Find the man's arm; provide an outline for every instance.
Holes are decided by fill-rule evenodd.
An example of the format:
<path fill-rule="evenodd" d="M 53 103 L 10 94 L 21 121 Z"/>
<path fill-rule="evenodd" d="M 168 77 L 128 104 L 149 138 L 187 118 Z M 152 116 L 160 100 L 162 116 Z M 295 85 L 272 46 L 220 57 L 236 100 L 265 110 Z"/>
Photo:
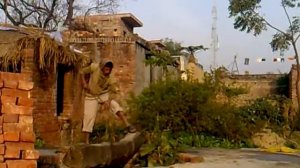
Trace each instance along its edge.
<path fill-rule="evenodd" d="M 84 89 L 88 89 L 88 84 L 85 77 L 85 74 L 81 74 L 81 79 L 83 86 Z"/>
<path fill-rule="evenodd" d="M 119 95 L 120 93 L 120 89 L 119 89 L 117 81 L 116 82 L 115 78 L 112 77 L 109 82 L 109 87 L 110 97 L 111 99 L 115 99 L 119 97 L 117 96 L 121 96 Z"/>
<path fill-rule="evenodd" d="M 86 79 L 86 75 L 90 74 L 91 72 L 92 74 L 92 66 L 91 65 L 87 67 L 81 69 L 79 73 L 81 74 L 81 80 L 84 88 L 87 89 L 88 87 L 88 83 Z"/>
<path fill-rule="evenodd" d="M 113 94 L 119 94 L 120 91 L 116 80 L 113 78 L 110 79 L 109 91 Z"/>

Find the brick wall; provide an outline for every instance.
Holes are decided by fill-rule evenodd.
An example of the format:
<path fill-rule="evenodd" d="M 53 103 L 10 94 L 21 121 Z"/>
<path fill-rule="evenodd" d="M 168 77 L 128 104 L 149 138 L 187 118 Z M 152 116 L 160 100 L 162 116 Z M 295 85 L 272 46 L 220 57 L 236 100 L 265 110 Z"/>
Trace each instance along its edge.
<path fill-rule="evenodd" d="M 44 141 L 46 146 L 60 146 L 60 124 L 57 116 L 56 115 L 56 74 L 52 74 L 46 79 L 42 79 L 34 61 L 34 49 L 29 48 L 22 51 L 24 60 L 24 65 L 22 65 L 22 73 L 27 73 L 32 74 L 32 79 L 35 84 L 32 92 L 33 107 L 34 129 L 38 137 Z"/>
<path fill-rule="evenodd" d="M 33 106 L 32 93 L 33 83 L 31 79 L 31 75 L 26 73 L 22 74 L 12 73 L 8 73 L 0 72 L 1 105 L 0 126 L 0 168 L 37 168 L 37 160 L 39 156 L 39 152 L 34 149 L 35 135 L 33 128 Z"/>
<path fill-rule="evenodd" d="M 277 80 L 278 82 L 279 78 L 284 77 L 284 75 L 278 74 L 263 74 L 261 75 L 234 75 L 226 77 L 224 80 L 227 85 L 234 87 L 240 87 L 245 88 L 248 92 L 247 94 L 243 94 L 237 97 L 234 101 L 238 105 L 244 105 L 248 103 L 248 101 L 257 99 L 258 98 L 266 97 L 267 96 L 276 94 L 278 87 Z"/>
<path fill-rule="evenodd" d="M 113 76 L 117 79 L 119 87 L 120 88 L 122 97 L 125 98 L 128 96 L 128 93 L 134 91 L 136 83 L 135 74 L 136 76 L 136 63 L 137 65 L 136 58 L 136 54 L 135 43 L 105 43 L 99 48 L 101 55 L 102 58 L 111 60 L 114 63 Z"/>
<path fill-rule="evenodd" d="M 293 65 L 289 74 L 289 97 L 292 101 L 294 110 L 297 111 L 298 107 L 297 96 L 296 91 L 296 87 L 297 71 L 297 66 L 295 65 Z"/>

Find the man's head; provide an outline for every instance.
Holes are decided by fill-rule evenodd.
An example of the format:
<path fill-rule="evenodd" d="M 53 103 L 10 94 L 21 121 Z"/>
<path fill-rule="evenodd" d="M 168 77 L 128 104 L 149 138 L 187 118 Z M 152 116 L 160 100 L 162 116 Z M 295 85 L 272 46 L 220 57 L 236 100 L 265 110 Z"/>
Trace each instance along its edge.
<path fill-rule="evenodd" d="M 104 76 L 109 76 L 111 74 L 113 67 L 113 63 L 109 61 L 110 62 L 106 62 L 102 68 L 103 69 L 101 69 Z"/>

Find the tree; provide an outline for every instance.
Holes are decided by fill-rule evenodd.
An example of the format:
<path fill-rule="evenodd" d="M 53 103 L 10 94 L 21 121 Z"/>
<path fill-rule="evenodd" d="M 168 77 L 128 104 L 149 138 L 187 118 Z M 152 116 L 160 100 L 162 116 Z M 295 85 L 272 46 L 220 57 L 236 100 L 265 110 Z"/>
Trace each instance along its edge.
<path fill-rule="evenodd" d="M 195 54 L 197 51 L 204 50 L 204 51 L 208 49 L 209 48 L 206 48 L 202 45 L 198 46 L 194 46 L 182 47 L 181 50 L 182 51 L 186 53 L 188 55 L 189 59 L 193 61 L 194 63 L 195 61 Z"/>
<path fill-rule="evenodd" d="M 172 39 L 168 38 L 166 38 L 162 40 L 162 42 L 165 46 L 167 51 L 169 51 L 170 55 L 174 56 L 179 55 L 183 54 L 182 53 L 181 51 L 182 45 L 180 42 L 177 42 Z"/>
<path fill-rule="evenodd" d="M 57 29 L 59 24 L 69 25 L 73 17 L 77 15 L 89 14 L 95 12 L 111 12 L 118 7 L 119 0 L 92 0 L 90 4 L 85 6 L 87 0 L 24 0 L 0 0 L 0 10 L 2 10 L 7 18 L 13 25 L 18 26 L 22 25 L 27 26 L 32 26 L 50 30 L 54 30 Z"/>
<path fill-rule="evenodd" d="M 268 28 L 276 31 L 270 44 L 273 50 L 273 51 L 282 50 L 288 50 L 291 46 L 294 52 L 297 66 L 296 90 L 298 109 L 298 115 L 300 112 L 300 102 L 299 83 L 300 79 L 299 58 L 299 54 L 297 48 L 297 44 L 300 37 L 300 16 L 292 16 L 290 13 L 290 9 L 295 9 L 300 8 L 300 0 L 280 0 L 282 8 L 287 20 L 288 26 L 286 30 L 280 28 L 276 26 L 265 18 L 260 12 L 261 8 L 261 0 L 229 0 L 230 4 L 229 5 L 230 18 L 231 17 L 235 18 L 234 27 L 235 29 L 239 29 L 241 31 L 245 31 L 248 33 L 252 32 L 256 36 L 261 34 L 262 32 L 267 30 Z"/>

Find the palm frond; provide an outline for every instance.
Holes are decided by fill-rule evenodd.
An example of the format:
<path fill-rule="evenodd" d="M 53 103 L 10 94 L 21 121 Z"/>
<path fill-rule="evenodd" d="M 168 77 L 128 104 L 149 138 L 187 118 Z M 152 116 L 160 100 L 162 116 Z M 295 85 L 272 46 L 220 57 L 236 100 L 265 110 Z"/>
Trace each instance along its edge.
<path fill-rule="evenodd" d="M 0 31 L 1 35 L 6 35 L 9 40 L 0 40 L 0 70 L 6 71 L 10 68 L 16 69 L 19 62 L 23 60 L 22 50 L 28 48 L 33 48 L 35 51 L 35 61 L 38 66 L 39 70 L 44 72 L 51 71 L 56 71 L 56 64 L 63 64 L 69 66 L 81 67 L 80 66 L 89 60 L 89 58 L 83 55 L 74 52 L 70 49 L 69 45 L 65 44 L 60 45 L 53 39 L 43 32 L 39 30 L 33 29 L 27 29 L 25 30 L 20 28 L 18 31 L 9 32 L 5 31 Z"/>

